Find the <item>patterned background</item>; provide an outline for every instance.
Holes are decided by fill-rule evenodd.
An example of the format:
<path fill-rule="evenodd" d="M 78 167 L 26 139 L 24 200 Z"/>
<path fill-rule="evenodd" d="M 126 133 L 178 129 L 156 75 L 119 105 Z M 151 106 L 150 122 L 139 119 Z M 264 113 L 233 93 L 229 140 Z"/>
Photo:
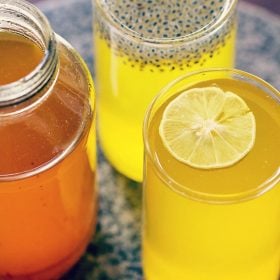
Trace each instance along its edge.
<path fill-rule="evenodd" d="M 97 231 L 90 244 L 85 254 L 77 265 L 64 278 L 64 280 L 142 280 L 142 275 L 140 255 L 140 229 L 141 207 L 141 186 L 125 178 L 116 172 L 107 162 L 99 150 L 99 171 L 100 201 L 99 220 Z M 237 50 L 237 67 L 261 76 L 280 90 L 280 18 L 250 4 L 241 3 L 239 7 L 239 26 Z M 73 0 L 63 1 L 49 0 L 36 3 L 48 17 L 55 31 L 66 39 L 79 51 L 86 61 L 93 74 L 92 33 L 92 16 L 90 0 Z"/>
<path fill-rule="evenodd" d="M 241 1 L 246 1 L 255 4 L 259 5 L 266 8 L 267 9 L 272 11 L 277 14 L 280 14 L 280 1 L 278 0 L 238 0 Z M 27 0 L 33 3 L 36 3 L 40 1 L 50 1 L 48 0 Z M 59 0 L 62 1 L 68 1 L 66 0 Z"/>

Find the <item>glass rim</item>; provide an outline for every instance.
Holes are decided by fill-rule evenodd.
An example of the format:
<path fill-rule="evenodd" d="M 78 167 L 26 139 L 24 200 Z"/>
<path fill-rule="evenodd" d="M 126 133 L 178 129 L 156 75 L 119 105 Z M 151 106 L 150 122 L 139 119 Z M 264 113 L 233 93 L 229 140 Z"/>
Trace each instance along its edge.
<path fill-rule="evenodd" d="M 186 35 L 180 37 L 168 38 L 149 38 L 142 36 L 137 32 L 131 29 L 127 26 L 122 23 L 118 18 L 113 16 L 109 9 L 105 9 L 106 5 L 103 0 L 93 0 L 96 4 L 99 9 L 102 13 L 104 18 L 109 22 L 116 32 L 130 39 L 138 42 L 143 44 L 160 45 L 167 45 L 182 44 L 187 43 L 194 42 L 208 36 L 212 36 L 210 35 L 217 30 L 225 23 L 230 19 L 235 12 L 237 6 L 238 0 L 227 0 L 227 6 L 217 20 L 203 27 L 196 31 Z"/>
<path fill-rule="evenodd" d="M 280 167 L 269 177 L 256 188 L 254 189 L 234 194 L 211 194 L 204 192 L 196 191 L 187 186 L 181 184 L 168 175 L 161 165 L 156 159 L 153 154 L 148 136 L 148 133 L 153 110 L 158 100 L 162 97 L 174 86 L 180 82 L 190 77 L 204 73 L 225 72 L 238 75 L 240 76 L 256 82 L 260 85 L 264 86 L 267 90 L 271 91 L 280 101 L 280 92 L 270 84 L 261 78 L 255 75 L 239 69 L 221 68 L 210 68 L 208 69 L 200 70 L 189 73 L 179 77 L 168 84 L 163 88 L 160 91 L 154 98 L 147 109 L 145 115 L 143 126 L 144 157 L 148 157 L 151 160 L 154 170 L 159 177 L 170 189 L 178 194 L 199 202 L 217 204 L 232 204 L 250 200 L 260 196 L 272 189 L 276 184 L 280 182 Z"/>

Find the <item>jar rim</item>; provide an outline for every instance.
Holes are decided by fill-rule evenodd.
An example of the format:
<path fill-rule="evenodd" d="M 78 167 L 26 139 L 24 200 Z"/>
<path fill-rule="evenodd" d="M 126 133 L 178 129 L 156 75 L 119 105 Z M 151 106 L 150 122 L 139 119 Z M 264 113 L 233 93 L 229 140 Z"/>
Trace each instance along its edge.
<path fill-rule="evenodd" d="M 57 65 L 56 40 L 55 35 L 45 15 L 34 5 L 24 0 L 16 0 L 12 1 L 6 0 L 0 0 L 0 14 L 3 13 L 6 17 L 1 18 L 0 29 L 1 32 L 15 33 L 29 38 L 39 44 L 44 50 L 44 55 L 40 62 L 33 70 L 23 77 L 10 83 L 0 86 L 0 107 L 3 107 L 17 104 L 31 97 L 44 87 L 52 77 Z M 23 21 L 28 19 L 32 24 L 32 28 L 27 29 L 26 25 Z M 2 27 L 3 24 L 7 24 L 9 28 Z M 23 33 L 28 30 L 28 35 Z"/>

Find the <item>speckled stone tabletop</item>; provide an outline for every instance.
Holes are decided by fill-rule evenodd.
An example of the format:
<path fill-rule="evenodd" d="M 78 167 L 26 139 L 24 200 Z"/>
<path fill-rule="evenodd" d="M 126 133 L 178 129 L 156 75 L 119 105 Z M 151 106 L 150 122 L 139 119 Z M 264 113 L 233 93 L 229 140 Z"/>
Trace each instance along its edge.
<path fill-rule="evenodd" d="M 65 276 L 63 280 L 135 280 L 142 279 L 140 244 L 141 194 L 141 186 L 127 179 L 116 172 L 108 163 L 99 150 L 99 165 L 98 172 L 100 192 L 100 200 L 99 221 L 97 227 L 97 231 L 88 247 L 86 252 L 78 264 Z M 252 5 L 241 3 L 239 7 L 239 26 L 237 46 L 237 67 L 262 77 L 279 89 L 280 85 L 280 18 Z M 93 72 L 92 29 L 92 9 L 90 0 L 73 0 L 63 1 L 49 0 L 37 4 L 48 17 L 55 31 L 69 41 L 80 52 L 90 68 Z"/>

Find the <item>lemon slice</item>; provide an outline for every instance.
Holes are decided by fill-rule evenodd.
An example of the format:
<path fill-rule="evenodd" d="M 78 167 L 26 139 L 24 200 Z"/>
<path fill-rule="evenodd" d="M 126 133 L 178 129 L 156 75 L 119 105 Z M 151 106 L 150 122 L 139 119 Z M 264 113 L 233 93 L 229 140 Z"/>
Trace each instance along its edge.
<path fill-rule="evenodd" d="M 194 88 L 183 92 L 169 103 L 165 109 L 160 125 L 159 131 L 163 144 L 172 155 L 178 160 L 193 167 L 205 169 L 221 168 L 233 165 L 244 157 L 252 148 L 255 142 L 256 128 L 255 117 L 243 99 L 237 95 L 229 91 L 225 92 L 217 87 L 207 87 L 203 88 Z"/>

